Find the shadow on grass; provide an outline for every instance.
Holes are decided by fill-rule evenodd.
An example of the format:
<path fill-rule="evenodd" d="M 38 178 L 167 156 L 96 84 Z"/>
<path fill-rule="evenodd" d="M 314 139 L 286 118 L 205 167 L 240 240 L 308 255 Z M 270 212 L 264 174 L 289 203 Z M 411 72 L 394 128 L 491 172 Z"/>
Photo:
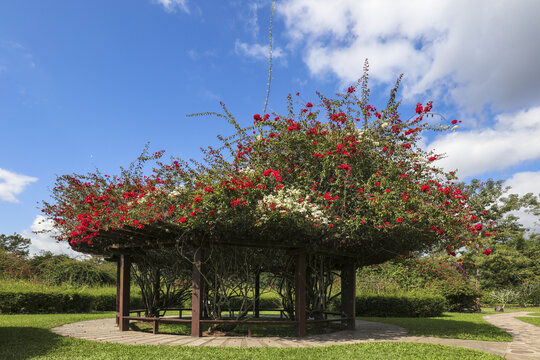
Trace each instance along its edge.
<path fill-rule="evenodd" d="M 8 359 L 12 360 L 24 359 L 28 359 L 47 354 L 50 351 L 56 347 L 58 342 L 62 337 L 46 329 L 30 327 L 0 327 L 0 359 Z"/>
<path fill-rule="evenodd" d="M 463 339 L 492 341 L 512 341 L 511 335 L 500 329 L 488 323 L 477 322 L 435 318 L 366 318 L 362 317 L 361 320 L 374 321 L 398 325 L 408 329 L 409 335 L 418 336 L 437 337 L 446 338 Z"/>

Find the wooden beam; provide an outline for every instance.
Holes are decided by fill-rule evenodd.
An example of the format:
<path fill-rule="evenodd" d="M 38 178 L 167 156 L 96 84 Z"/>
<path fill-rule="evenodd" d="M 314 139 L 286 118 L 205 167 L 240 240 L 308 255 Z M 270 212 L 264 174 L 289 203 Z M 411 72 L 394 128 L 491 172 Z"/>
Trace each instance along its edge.
<path fill-rule="evenodd" d="M 255 287 L 254 292 L 255 290 L 254 298 L 255 296 L 254 303 L 254 317 L 259 318 L 260 312 L 260 270 L 257 270 L 255 276 Z"/>
<path fill-rule="evenodd" d="M 342 324 L 346 326 L 348 330 L 355 330 L 355 307 L 356 285 L 356 270 L 354 262 L 345 262 L 342 267 L 341 274 L 341 306 L 342 316 L 350 319 L 342 322 Z"/>
<path fill-rule="evenodd" d="M 116 262 L 117 262 L 116 283 L 116 324 L 118 327 L 120 320 L 119 322 L 120 316 L 120 282 L 121 266 L 121 262 L 119 258 Z"/>
<path fill-rule="evenodd" d="M 130 303 L 130 271 L 131 265 L 130 260 L 128 255 L 121 255 L 120 260 L 120 289 L 119 310 L 120 314 L 119 325 L 120 331 L 127 331 L 129 328 L 129 319 L 123 317 L 129 317 Z"/>
<path fill-rule="evenodd" d="M 304 337 L 306 334 L 306 256 L 305 252 L 296 254 L 295 279 L 295 319 L 297 323 L 296 328 L 296 335 L 299 337 Z"/>
<path fill-rule="evenodd" d="M 202 335 L 201 321 L 202 299 L 202 278 L 201 273 L 202 269 L 201 256 L 201 248 L 199 247 L 195 249 L 194 258 L 193 268 L 192 285 L 192 308 L 191 331 L 191 337 L 201 337 Z"/>

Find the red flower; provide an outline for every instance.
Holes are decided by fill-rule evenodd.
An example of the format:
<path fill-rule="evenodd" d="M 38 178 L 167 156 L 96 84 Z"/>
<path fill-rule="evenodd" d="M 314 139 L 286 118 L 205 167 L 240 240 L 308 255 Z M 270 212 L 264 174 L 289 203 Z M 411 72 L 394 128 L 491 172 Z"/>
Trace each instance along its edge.
<path fill-rule="evenodd" d="M 453 120 L 452 119 L 451 124 L 455 124 L 459 121 L 456 120 Z"/>
<path fill-rule="evenodd" d="M 421 114 L 424 110 L 421 103 L 418 103 L 416 106 L 416 113 L 420 114 L 420 112 Z"/>
<path fill-rule="evenodd" d="M 263 172 L 263 176 L 267 176 L 271 174 L 272 173 L 272 169 L 268 169 Z"/>
<path fill-rule="evenodd" d="M 200 202 L 202 198 L 199 196 L 200 197 L 196 197 L 194 200 L 195 204 L 196 203 Z"/>
<path fill-rule="evenodd" d="M 306 105 L 306 107 L 313 107 L 313 104 L 310 102 L 309 101 Z"/>
<path fill-rule="evenodd" d="M 262 119 L 260 115 L 259 114 L 255 114 L 253 117 L 255 121 L 262 121 Z"/>
<path fill-rule="evenodd" d="M 205 186 L 204 191 L 214 193 L 213 189 L 210 187 L 206 187 Z"/>
<path fill-rule="evenodd" d="M 422 185 L 421 187 L 421 191 L 426 192 L 430 190 L 430 186 L 428 185 Z"/>
<path fill-rule="evenodd" d="M 178 220 L 182 223 L 185 223 L 186 221 L 186 217 L 182 217 Z"/>
<path fill-rule="evenodd" d="M 403 222 L 403 218 L 398 218 L 395 220 L 399 223 L 402 223 Z"/>
<path fill-rule="evenodd" d="M 480 231 L 484 228 L 483 227 L 481 223 L 477 224 L 474 226 L 475 230 Z"/>
<path fill-rule="evenodd" d="M 403 144 L 402 147 L 406 148 L 410 148 L 412 146 L 410 144 L 406 143 L 407 144 Z"/>
<path fill-rule="evenodd" d="M 376 181 L 374 184 L 376 185 L 374 186 L 380 186 L 381 184 L 381 183 Z"/>
<path fill-rule="evenodd" d="M 486 248 L 483 252 L 483 254 L 488 255 L 489 255 L 493 252 L 492 251 L 490 248 Z"/>
<path fill-rule="evenodd" d="M 351 86 L 347 89 L 348 93 L 353 93 L 355 91 L 355 87 Z"/>
<path fill-rule="evenodd" d="M 409 176 L 406 174 L 403 174 L 399 175 L 403 178 L 405 178 Z"/>

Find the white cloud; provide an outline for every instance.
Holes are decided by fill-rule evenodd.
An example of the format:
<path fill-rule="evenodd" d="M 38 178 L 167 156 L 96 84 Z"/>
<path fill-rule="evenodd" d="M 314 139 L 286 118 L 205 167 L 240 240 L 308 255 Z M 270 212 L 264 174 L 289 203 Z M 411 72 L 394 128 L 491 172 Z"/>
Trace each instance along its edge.
<path fill-rule="evenodd" d="M 44 230 L 49 231 L 53 229 L 53 225 L 52 221 L 47 219 L 41 215 L 37 215 L 29 229 L 27 229 L 20 232 L 23 237 L 31 239 L 31 244 L 29 249 L 32 256 L 43 251 L 50 251 L 57 254 L 65 254 L 72 257 L 81 256 L 81 254 L 72 250 L 66 242 L 58 242 L 54 237 L 54 233 L 49 232 L 43 233 Z"/>
<path fill-rule="evenodd" d="M 261 60 L 268 59 L 269 55 L 269 45 L 263 45 L 255 43 L 253 44 L 249 44 L 242 42 L 237 39 L 235 42 L 235 52 L 240 55 L 246 56 Z M 272 51 L 272 55 L 273 59 L 277 59 L 285 55 L 280 47 L 274 47 Z"/>
<path fill-rule="evenodd" d="M 20 194 L 24 189 L 29 184 L 38 180 L 37 178 L 11 172 L 0 168 L 0 200 L 11 202 L 18 202 L 16 195 Z"/>
<path fill-rule="evenodd" d="M 530 171 L 528 172 L 522 172 L 516 173 L 509 179 L 505 181 L 505 185 L 511 186 L 510 193 L 515 193 L 520 195 L 524 195 L 528 193 L 540 194 L 540 171 L 534 172 Z"/>
<path fill-rule="evenodd" d="M 170 13 L 175 12 L 179 10 L 183 11 L 189 14 L 190 12 L 189 8 L 187 6 L 187 0 L 155 0 L 153 1 L 161 5 L 162 5 L 165 10 Z"/>
<path fill-rule="evenodd" d="M 540 170 L 535 172 L 522 172 L 516 173 L 509 179 L 505 181 L 505 185 L 512 186 L 508 193 L 514 193 L 521 196 L 527 194 L 527 193 L 540 194 Z M 537 233 L 540 232 L 540 219 L 532 213 L 527 213 L 524 211 L 514 212 L 514 214 L 520 218 L 520 222 L 526 227 Z"/>
<path fill-rule="evenodd" d="M 540 11 L 540 1 L 524 0 L 517 3 L 511 0 L 440 0 L 436 1 L 420 0 L 403 1 L 383 0 L 287 0 L 278 4 L 277 11 L 284 19 L 286 28 L 293 45 L 303 47 L 304 59 L 311 72 L 316 75 L 331 71 L 344 83 L 354 82 L 361 74 L 364 59 L 369 58 L 371 79 L 380 82 L 394 81 L 399 73 L 405 73 L 404 90 L 405 98 L 417 97 L 425 92 L 437 94 L 442 93 L 470 111 L 478 111 L 491 103 L 495 111 L 512 111 L 518 108 L 540 105 L 540 72 L 534 70 L 540 62 L 540 43 L 536 37 L 540 32 L 540 22 L 536 19 Z"/>
<path fill-rule="evenodd" d="M 448 170 L 458 169 L 459 177 L 478 176 L 490 171 L 502 170 L 518 165 L 523 162 L 540 158 L 540 106 L 513 113 L 504 113 L 495 117 L 495 124 L 491 127 L 448 133 L 437 138 L 425 147 L 429 150 L 433 149 L 439 153 L 446 153 L 447 157 L 436 163 Z"/>

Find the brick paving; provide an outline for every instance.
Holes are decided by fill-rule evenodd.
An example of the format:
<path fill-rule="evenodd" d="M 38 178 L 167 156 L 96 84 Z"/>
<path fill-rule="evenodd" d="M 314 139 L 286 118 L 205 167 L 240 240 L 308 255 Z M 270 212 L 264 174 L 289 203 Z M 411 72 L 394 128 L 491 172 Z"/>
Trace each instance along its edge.
<path fill-rule="evenodd" d="M 487 352 L 513 360 L 525 360 L 540 359 L 540 328 L 513 318 L 517 316 L 525 316 L 527 312 L 518 312 L 490 315 L 483 317 L 488 321 L 512 334 L 514 340 L 510 343 L 413 336 L 409 336 L 404 328 L 394 325 L 356 320 L 356 330 L 343 331 L 300 338 L 288 337 L 225 337 L 221 336 L 194 338 L 189 336 L 145 333 L 134 331 L 120 332 L 116 326 L 114 318 L 94 320 L 62 325 L 51 330 L 57 334 L 71 337 L 104 342 L 127 344 L 137 344 L 165 346 L 203 346 L 226 347 L 304 347 L 338 345 L 377 341 L 389 341 L 430 343 L 462 347 Z"/>

